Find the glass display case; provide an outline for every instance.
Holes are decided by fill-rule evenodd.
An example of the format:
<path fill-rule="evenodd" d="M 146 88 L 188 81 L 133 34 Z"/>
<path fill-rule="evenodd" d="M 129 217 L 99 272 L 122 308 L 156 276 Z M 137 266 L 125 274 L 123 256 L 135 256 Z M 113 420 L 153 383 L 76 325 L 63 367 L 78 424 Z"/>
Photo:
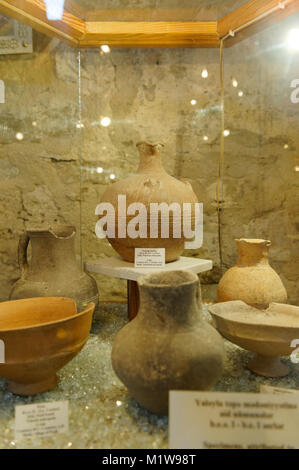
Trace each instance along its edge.
<path fill-rule="evenodd" d="M 203 241 L 200 247 L 187 249 L 178 256 L 212 262 L 213 266 L 192 270 L 200 274 L 203 317 L 205 322 L 214 325 L 209 307 L 218 301 L 243 300 L 238 297 L 217 297 L 218 284 L 228 269 L 238 263 L 235 239 L 272 241 L 268 259 L 288 294 L 278 297 L 279 285 L 265 308 L 272 302 L 299 305 L 299 69 L 299 9 L 297 1 L 228 0 L 181 1 L 131 0 L 64 0 L 61 12 L 58 3 L 40 0 L 0 1 L 0 298 L 4 319 L 0 331 L 20 330 L 23 324 L 5 326 L 7 302 L 34 297 L 69 297 L 76 300 L 79 316 L 93 302 L 95 306 L 90 334 L 77 341 L 72 360 L 59 368 L 57 386 L 42 393 L 20 394 L 9 391 L 6 375 L 0 373 L 0 394 L 0 448 L 89 448 L 168 449 L 168 419 L 166 415 L 152 413 L 136 402 L 112 368 L 111 351 L 116 333 L 128 324 L 127 302 L 139 302 L 136 278 L 119 274 L 118 265 L 113 273 L 92 267 L 118 256 L 107 239 L 97 237 L 95 229 L 98 217 L 95 212 L 106 190 L 135 174 L 139 164 L 137 142 L 163 143 L 160 153 L 164 169 L 177 180 L 190 183 L 197 200 L 203 206 Z M 211 390 L 231 392 L 258 392 L 260 383 L 296 389 L 299 383 L 298 366 L 285 356 L 281 362 L 291 370 L 282 377 L 259 375 L 246 367 L 254 351 L 240 348 L 226 337 L 224 344 L 226 355 L 222 374 Z M 41 437 L 14 439 L 14 406 L 55 401 L 69 401 L 69 431 L 45 438 Z M 45 289 L 37 292 L 30 286 L 16 295 L 16 282 L 28 273 Z M 22 25 L 22 39 L 16 39 L 15 24 Z M 45 332 L 41 330 L 41 342 L 49 341 Z M 22 50 L 12 48 L 13 36 Z M 45 237 L 43 244 L 38 242 L 37 232 Z M 73 249 L 66 244 L 72 235 Z M 17 306 L 10 315 L 19 315 Z M 52 230 L 52 238 L 44 233 Z"/>

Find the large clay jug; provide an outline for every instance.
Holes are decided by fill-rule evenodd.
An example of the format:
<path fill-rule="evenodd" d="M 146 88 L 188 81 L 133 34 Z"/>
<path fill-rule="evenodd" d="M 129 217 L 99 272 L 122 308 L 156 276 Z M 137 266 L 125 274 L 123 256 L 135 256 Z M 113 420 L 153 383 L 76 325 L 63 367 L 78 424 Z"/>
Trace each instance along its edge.
<path fill-rule="evenodd" d="M 18 254 L 21 273 L 21 277 L 13 286 L 10 296 L 10 300 L 38 297 L 67 297 L 72 298 L 76 301 L 78 312 L 83 311 L 87 304 L 91 302 L 98 303 L 98 290 L 95 280 L 89 275 L 81 270 L 77 264 L 75 255 L 74 240 L 76 229 L 72 226 L 55 225 L 43 229 L 33 230 L 28 230 L 20 237 Z M 27 249 L 30 241 L 32 252 L 30 263 L 27 259 Z"/>
<path fill-rule="evenodd" d="M 237 300 L 241 300 L 251 306 L 262 309 L 266 309 L 271 302 L 284 303 L 287 301 L 287 292 L 279 276 L 269 264 L 268 257 L 268 253 L 271 242 L 267 240 L 259 239 L 236 239 L 238 251 L 238 257 L 236 265 L 225 272 L 218 285 L 218 302 Z"/>
<path fill-rule="evenodd" d="M 102 196 L 101 201 L 111 203 L 115 210 L 115 237 L 107 237 L 114 250 L 127 261 L 134 262 L 134 248 L 165 248 L 165 261 L 169 262 L 178 259 L 184 249 L 183 210 L 183 203 L 191 203 L 190 219 L 188 223 L 191 229 L 195 230 L 194 219 L 194 205 L 198 200 L 189 182 L 182 182 L 168 175 L 161 163 L 160 150 L 162 144 L 153 144 L 146 142 L 139 142 L 137 146 L 140 153 L 140 163 L 136 174 L 128 177 L 121 181 L 111 184 Z M 136 203 L 141 203 L 146 207 L 145 224 L 147 231 L 144 237 L 132 238 L 128 236 L 120 237 L 120 231 L 126 230 L 129 222 L 134 218 L 134 214 L 128 215 L 119 211 L 118 200 L 119 195 L 126 195 L 126 206 Z M 161 228 L 162 219 L 164 215 L 158 212 L 158 231 L 156 239 L 150 236 L 150 203 L 165 203 L 169 206 L 173 203 L 178 203 L 181 210 L 181 216 L 170 214 L 169 221 L 169 233 L 164 238 Z M 180 228 L 181 236 L 178 237 L 174 229 L 174 224 Z"/>
<path fill-rule="evenodd" d="M 130 393 L 142 406 L 155 413 L 166 414 L 168 410 L 168 390 L 207 390 L 218 380 L 222 372 L 224 357 L 224 347 L 222 338 L 216 330 L 202 318 L 199 281 L 197 275 L 190 271 L 166 271 L 150 274 L 138 279 L 140 294 L 140 307 L 137 316 L 116 335 L 112 351 L 112 362 L 114 370 L 120 379 L 127 387 Z"/>

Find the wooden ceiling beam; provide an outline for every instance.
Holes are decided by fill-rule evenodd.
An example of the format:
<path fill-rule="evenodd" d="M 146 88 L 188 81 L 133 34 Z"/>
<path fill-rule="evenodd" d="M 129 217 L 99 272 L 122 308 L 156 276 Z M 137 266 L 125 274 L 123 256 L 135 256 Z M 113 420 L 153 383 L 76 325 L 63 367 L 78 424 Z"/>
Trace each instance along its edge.
<path fill-rule="evenodd" d="M 77 46 L 80 39 L 85 33 L 85 22 L 67 11 L 64 11 L 62 20 L 56 21 L 51 21 L 47 19 L 45 3 L 43 0 L 0 0 L 0 11 L 6 15 L 26 24 L 34 29 L 51 37 L 55 37 L 73 46 Z"/>
<path fill-rule="evenodd" d="M 76 0 L 65 0 L 64 4 L 64 8 L 66 11 L 79 18 L 79 19 L 86 20 L 87 18 L 88 11 L 87 11 L 81 7 L 77 4 Z"/>
<path fill-rule="evenodd" d="M 217 31 L 220 38 L 222 38 L 229 34 L 230 31 L 235 31 L 247 24 L 248 25 L 233 37 L 226 39 L 225 46 L 229 47 L 238 42 L 266 28 L 299 11 L 299 0 L 288 0 L 284 1 L 272 0 L 251 0 L 238 9 L 227 15 L 218 21 L 217 26 Z M 280 8 L 278 4 L 285 4 L 284 8 Z"/>
<path fill-rule="evenodd" d="M 65 10 L 61 21 L 51 21 L 47 19 L 45 4 L 44 0 L 0 0 L 0 11 L 8 16 L 16 19 L 49 36 L 58 38 L 74 47 L 89 48 L 95 48 L 107 43 L 111 47 L 133 48 L 138 47 L 149 48 L 162 47 L 166 48 L 185 47 L 219 47 L 220 39 L 228 34 L 230 30 L 246 27 L 233 38 L 228 38 L 224 45 L 229 46 L 262 29 L 294 13 L 299 11 L 299 0 L 251 0 L 238 9 L 217 21 L 203 21 L 201 15 L 205 11 L 207 16 L 211 10 L 200 9 L 146 10 L 128 10 L 127 12 L 114 10 L 104 10 L 92 13 L 86 11 L 79 7 L 74 0 L 65 0 Z M 193 14 L 202 21 L 189 21 Z M 101 17 L 101 21 L 88 21 L 87 17 L 91 19 Z M 284 9 L 278 8 L 279 3 L 286 4 Z"/>
<path fill-rule="evenodd" d="M 219 41 L 217 31 L 217 22 L 202 22 L 196 21 L 194 22 L 86 22 L 86 36 L 80 40 L 80 47 L 84 48 L 89 47 L 97 47 L 102 44 L 107 44 L 113 47 L 214 47 L 219 47 Z"/>

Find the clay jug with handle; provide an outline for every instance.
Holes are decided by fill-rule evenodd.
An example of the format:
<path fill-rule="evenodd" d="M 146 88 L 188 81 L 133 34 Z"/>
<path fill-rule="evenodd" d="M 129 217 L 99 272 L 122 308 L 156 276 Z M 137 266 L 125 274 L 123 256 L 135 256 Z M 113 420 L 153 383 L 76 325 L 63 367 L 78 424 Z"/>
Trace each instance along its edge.
<path fill-rule="evenodd" d="M 50 227 L 28 230 L 20 237 L 18 252 L 19 262 L 21 273 L 21 277 L 14 285 L 11 291 L 10 298 L 12 300 L 37 297 L 67 297 L 72 298 L 76 301 L 78 312 L 82 311 L 91 301 L 98 304 L 98 289 L 95 280 L 89 275 L 81 270 L 77 263 L 75 254 L 74 241 L 76 230 L 73 226 L 54 225 Z M 29 241 L 31 244 L 31 261 L 27 260 L 27 252 Z"/>

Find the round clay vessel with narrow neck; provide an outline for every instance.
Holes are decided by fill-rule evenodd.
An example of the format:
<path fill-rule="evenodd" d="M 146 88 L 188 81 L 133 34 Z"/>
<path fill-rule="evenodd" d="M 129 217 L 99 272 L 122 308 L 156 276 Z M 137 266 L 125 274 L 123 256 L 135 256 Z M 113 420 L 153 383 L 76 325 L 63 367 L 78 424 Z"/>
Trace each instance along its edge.
<path fill-rule="evenodd" d="M 228 270 L 221 279 L 218 286 L 218 302 L 222 302 L 236 300 L 241 300 L 247 304 L 260 309 L 264 309 L 268 307 L 271 302 L 285 303 L 287 300 L 287 292 L 279 276 L 270 265 L 268 259 L 268 253 L 271 242 L 267 240 L 259 239 L 237 239 L 238 257 L 236 265 Z"/>
<path fill-rule="evenodd" d="M 140 154 L 140 163 L 136 174 L 111 184 L 104 193 L 101 199 L 101 203 L 110 203 L 115 209 L 115 232 L 107 235 L 109 242 L 121 257 L 130 262 L 134 262 L 135 248 L 165 248 L 165 261 L 169 262 L 178 259 L 184 249 L 186 230 L 184 233 L 183 216 L 183 203 L 190 203 L 191 212 L 184 219 L 190 230 L 194 231 L 195 205 L 198 201 L 189 182 L 182 182 L 167 174 L 161 162 L 160 151 L 162 144 L 154 144 L 147 142 L 139 142 L 137 146 Z M 169 211 L 169 231 L 162 232 L 162 225 L 168 216 L 167 209 L 160 211 L 157 206 L 163 203 L 169 206 L 176 202 L 177 212 Z M 151 233 L 150 213 L 157 218 L 157 228 Z M 120 203 L 120 196 L 125 196 L 125 203 Z M 140 202 L 146 210 L 137 207 Z M 114 225 L 114 213 L 110 219 Z M 132 209 L 128 211 L 129 205 L 134 205 Z M 138 214 L 138 226 L 136 218 Z"/>
<path fill-rule="evenodd" d="M 168 414 L 168 390 L 207 390 L 220 378 L 223 369 L 224 353 L 223 340 L 217 331 L 202 318 L 199 280 L 196 274 L 189 271 L 166 271 L 147 275 L 138 279 L 138 283 L 140 294 L 140 306 L 137 316 L 116 335 L 112 351 L 112 365 L 119 378 L 127 387 L 131 395 L 143 406 L 152 412 L 160 414 Z"/>
<path fill-rule="evenodd" d="M 26 230 L 20 237 L 18 253 L 21 277 L 14 285 L 11 291 L 10 298 L 12 300 L 37 297 L 66 297 L 74 299 L 76 302 L 78 311 L 82 311 L 86 306 L 91 301 L 98 305 L 98 289 L 94 279 L 79 267 L 76 259 L 74 241 L 76 230 L 74 226 L 57 225 L 43 227 L 38 227 Z M 27 258 L 27 253 L 29 242 L 31 245 L 31 257 L 30 262 Z"/>

